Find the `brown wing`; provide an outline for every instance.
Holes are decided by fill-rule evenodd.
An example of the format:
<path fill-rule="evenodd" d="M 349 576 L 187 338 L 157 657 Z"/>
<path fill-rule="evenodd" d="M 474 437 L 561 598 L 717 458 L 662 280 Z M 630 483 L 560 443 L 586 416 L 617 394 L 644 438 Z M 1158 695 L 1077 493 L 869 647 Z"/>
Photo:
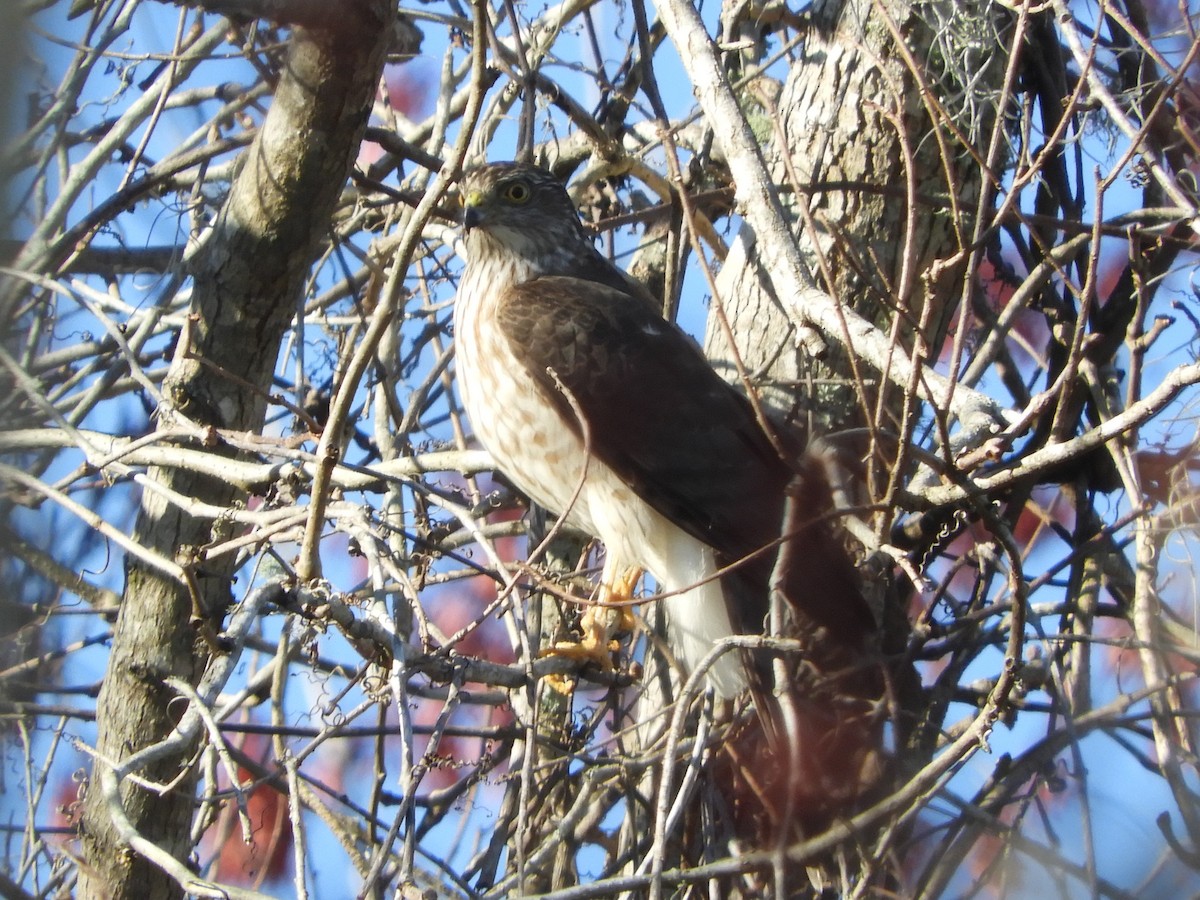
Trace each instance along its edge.
<path fill-rule="evenodd" d="M 655 508 L 693 536 L 735 559 L 778 537 L 783 494 L 790 473 L 758 425 L 748 401 L 718 377 L 688 336 L 626 293 L 595 282 L 565 277 L 541 277 L 509 289 L 498 308 L 499 325 L 516 353 L 577 433 L 583 432 L 567 398 L 556 384 L 551 369 L 578 405 L 587 423 L 591 450 Z"/>
<path fill-rule="evenodd" d="M 657 314 L 648 303 L 613 287 L 577 278 L 546 275 L 509 289 L 498 305 L 498 325 L 529 372 L 577 433 L 584 434 L 572 405 L 558 385 L 561 381 L 585 419 L 591 454 L 604 462 L 656 510 L 716 551 L 719 565 L 731 564 L 779 539 L 786 492 L 804 495 L 805 473 L 792 485 L 795 474 L 764 433 L 748 400 L 718 376 L 691 338 Z M 819 519 L 796 536 L 800 565 L 790 565 L 784 593 L 818 623 L 853 643 L 873 628 L 873 618 L 859 592 L 853 566 L 828 523 Z M 776 555 L 773 548 L 724 579 L 736 599 L 732 610 L 742 631 L 760 633 L 768 605 L 768 585 Z M 799 518 L 808 521 L 829 509 L 827 495 L 818 508 Z"/>

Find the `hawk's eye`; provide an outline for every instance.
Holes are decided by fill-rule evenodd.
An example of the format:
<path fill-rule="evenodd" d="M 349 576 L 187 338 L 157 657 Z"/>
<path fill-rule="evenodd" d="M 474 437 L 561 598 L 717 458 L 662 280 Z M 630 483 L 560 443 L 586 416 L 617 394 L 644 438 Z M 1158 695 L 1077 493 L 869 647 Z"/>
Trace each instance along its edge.
<path fill-rule="evenodd" d="M 519 204 L 524 204 L 530 199 L 531 191 L 528 185 L 520 181 L 509 184 L 504 190 L 504 198 L 511 202 Z"/>

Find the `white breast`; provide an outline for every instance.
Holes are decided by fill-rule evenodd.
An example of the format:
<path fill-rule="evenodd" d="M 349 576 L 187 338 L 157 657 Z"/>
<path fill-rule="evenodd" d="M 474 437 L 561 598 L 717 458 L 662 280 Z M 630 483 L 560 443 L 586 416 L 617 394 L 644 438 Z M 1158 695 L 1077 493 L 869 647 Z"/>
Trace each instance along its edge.
<path fill-rule="evenodd" d="M 567 473 L 582 473 L 584 460 L 582 443 L 562 422 L 493 320 L 493 286 L 473 283 L 470 270 L 460 286 L 455 309 L 455 355 L 459 389 L 475 435 L 494 458 L 499 468 L 524 492 L 536 502 L 559 515 L 568 509 L 577 475 L 566 488 Z M 596 534 L 583 497 L 572 506 L 567 518 L 585 530 Z"/>

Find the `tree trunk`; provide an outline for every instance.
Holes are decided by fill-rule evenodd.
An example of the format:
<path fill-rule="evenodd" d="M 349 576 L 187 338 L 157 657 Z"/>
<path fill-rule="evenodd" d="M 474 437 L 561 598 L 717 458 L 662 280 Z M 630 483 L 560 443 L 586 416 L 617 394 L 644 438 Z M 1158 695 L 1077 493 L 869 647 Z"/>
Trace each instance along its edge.
<path fill-rule="evenodd" d="M 218 217 L 190 266 L 194 285 L 189 324 L 179 342 L 164 391 L 168 408 L 158 410 L 159 429 L 172 429 L 187 421 L 204 428 L 256 433 L 261 429 L 281 338 L 292 319 L 318 243 L 326 230 L 360 143 L 381 72 L 395 7 L 387 0 L 357 0 L 343 5 L 344 14 L 337 32 L 297 29 L 292 36 L 273 102 Z M 193 576 L 194 594 L 174 579 L 133 559 L 128 565 L 125 592 L 97 709 L 99 765 L 119 761 L 169 735 L 182 702 L 162 681 L 172 675 L 195 683 L 213 652 L 200 633 L 219 621 L 232 601 L 233 557 L 205 560 L 204 547 L 212 540 L 213 522 L 177 507 L 156 490 L 145 490 L 134 539 L 184 567 Z M 155 867 L 123 847 L 99 789 L 88 794 L 83 826 L 86 866 L 81 869 L 79 897 L 150 898 L 182 896 L 181 888 Z M 121 796 L 127 817 L 140 834 L 183 860 L 189 848 L 196 775 L 187 758 L 167 758 L 141 774 L 161 785 L 182 778 L 163 794 L 124 783 Z M 228 483 L 177 469 L 151 469 L 152 483 L 195 501 L 228 508 L 239 492 Z"/>
<path fill-rule="evenodd" d="M 815 4 L 813 24 L 780 91 L 752 83 L 743 99 L 800 250 L 817 286 L 889 335 L 897 349 L 920 363 L 936 359 L 956 305 L 969 288 L 962 283 L 979 209 L 990 203 L 990 192 L 970 177 L 993 132 L 1005 56 L 998 38 L 1003 20 L 995 5 L 848 0 Z M 905 393 L 831 339 L 827 356 L 816 360 L 799 339 L 796 324 L 773 290 L 769 274 L 759 262 L 753 228 L 742 227 L 716 280 L 719 314 L 709 316 L 705 351 L 730 381 L 749 373 L 768 414 L 812 439 L 863 428 L 869 439 L 851 441 L 853 503 L 870 503 L 884 497 L 921 410 L 907 407 Z M 899 703 L 905 722 L 896 722 L 898 740 L 920 715 L 921 691 L 910 664 L 892 662 L 878 681 L 869 674 L 880 666 L 873 649 L 860 678 L 831 675 L 848 669 L 843 650 L 810 635 L 799 596 L 796 620 L 784 630 L 808 645 L 804 667 L 823 673 L 816 684 L 800 689 L 796 702 L 837 724 L 812 725 L 829 736 L 827 758 L 811 761 L 813 740 L 800 763 L 828 771 L 828 796 L 815 778 L 795 787 L 780 762 L 760 761 L 764 743 L 753 733 L 736 746 L 727 776 L 726 801 L 758 791 L 782 807 L 781 795 L 796 796 L 791 821 L 778 824 L 785 834 L 797 825 L 808 836 L 868 801 L 882 786 L 882 711 Z M 902 591 L 886 591 L 887 579 L 863 577 L 867 599 L 883 609 L 882 652 L 902 655 L 908 633 Z M 738 836 L 763 847 L 781 833 L 749 814 L 735 824 Z M 867 878 L 887 863 L 867 856 L 847 866 Z M 777 872 L 775 890 L 798 890 L 803 874 Z M 809 878 L 838 878 L 836 863 L 819 876 L 809 867 Z M 801 520 L 819 512 L 805 508 Z M 880 520 L 877 534 L 891 524 Z"/>
<path fill-rule="evenodd" d="M 994 98 L 1005 69 L 996 4 L 848 0 L 815 4 L 813 24 L 777 100 L 758 92 L 772 136 L 764 149 L 773 183 L 787 188 L 780 194 L 801 250 L 817 283 L 838 301 L 897 337 L 898 345 L 924 359 L 935 356 L 962 288 L 963 248 L 971 245 L 981 186 L 968 175 L 979 168 L 954 132 L 976 145 L 989 139 L 995 119 Z M 753 233 L 744 228 L 733 245 L 717 281 L 718 295 L 745 370 L 752 372 L 768 408 L 815 436 L 858 425 L 900 429 L 897 390 L 884 397 L 882 421 L 874 422 L 879 389 L 887 383 L 871 370 L 855 372 L 847 355 L 833 346 L 827 359 L 816 361 L 796 342 L 796 329 L 757 262 Z M 710 357 L 736 379 L 728 336 L 718 316 L 710 319 L 705 344 Z M 933 96 L 948 119 L 930 115 Z"/>

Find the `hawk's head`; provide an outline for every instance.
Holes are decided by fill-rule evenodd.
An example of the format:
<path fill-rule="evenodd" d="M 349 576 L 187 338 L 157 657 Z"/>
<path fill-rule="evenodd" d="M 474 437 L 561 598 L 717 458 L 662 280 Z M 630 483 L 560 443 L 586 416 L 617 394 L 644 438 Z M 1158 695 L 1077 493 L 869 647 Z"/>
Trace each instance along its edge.
<path fill-rule="evenodd" d="M 547 171 L 523 163 L 504 162 L 487 165 L 465 173 L 460 186 L 464 209 L 463 223 L 470 259 L 498 254 L 510 259 L 516 256 L 536 270 L 550 271 L 558 268 L 564 263 L 593 252 L 592 244 L 581 224 L 568 194 L 560 182 Z"/>

